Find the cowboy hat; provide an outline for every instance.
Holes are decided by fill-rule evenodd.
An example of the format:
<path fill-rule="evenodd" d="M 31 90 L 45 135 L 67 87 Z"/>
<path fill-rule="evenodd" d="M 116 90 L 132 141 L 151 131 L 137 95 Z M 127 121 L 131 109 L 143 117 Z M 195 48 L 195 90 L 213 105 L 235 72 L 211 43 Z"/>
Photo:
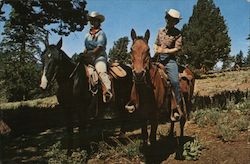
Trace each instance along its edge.
<path fill-rule="evenodd" d="M 101 14 L 95 11 L 94 11 L 89 14 L 88 15 L 88 20 L 92 19 L 90 18 L 95 18 L 100 20 L 101 24 L 105 19 L 105 17 Z"/>
<path fill-rule="evenodd" d="M 166 14 L 167 14 L 171 17 L 176 19 L 180 19 L 178 20 L 182 19 L 180 12 L 174 9 L 170 9 L 167 11 L 166 9 Z"/>

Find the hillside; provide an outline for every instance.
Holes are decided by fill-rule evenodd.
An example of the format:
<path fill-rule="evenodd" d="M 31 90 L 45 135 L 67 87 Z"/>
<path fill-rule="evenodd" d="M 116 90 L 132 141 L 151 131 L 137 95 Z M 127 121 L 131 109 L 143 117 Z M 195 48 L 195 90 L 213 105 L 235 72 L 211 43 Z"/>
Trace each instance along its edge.
<path fill-rule="evenodd" d="M 195 83 L 195 94 L 200 96 L 209 95 L 213 95 L 217 93 L 219 93 L 226 90 L 232 91 L 233 90 L 238 90 L 238 89 L 242 91 L 249 90 L 250 88 L 250 69 L 248 70 L 244 70 L 228 72 L 218 73 L 208 75 L 204 75 L 203 74 L 202 79 L 197 79 Z"/>

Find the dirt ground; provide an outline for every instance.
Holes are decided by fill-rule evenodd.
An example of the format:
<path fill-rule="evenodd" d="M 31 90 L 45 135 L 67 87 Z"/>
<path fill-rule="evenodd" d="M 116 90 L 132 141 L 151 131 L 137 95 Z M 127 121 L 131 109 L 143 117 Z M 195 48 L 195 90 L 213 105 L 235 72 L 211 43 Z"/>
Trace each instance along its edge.
<path fill-rule="evenodd" d="M 214 127 L 201 128 L 189 121 L 186 124 L 185 136 L 178 141 L 184 145 L 187 141 L 191 141 L 195 138 L 198 138 L 204 146 L 200 158 L 196 161 L 191 161 L 175 159 L 177 150 L 177 141 L 178 137 L 169 137 L 168 132 L 170 125 L 169 123 L 160 125 L 158 131 L 158 141 L 156 145 L 141 149 L 144 159 L 132 163 L 143 163 L 155 164 L 159 163 L 168 164 L 166 163 L 175 164 L 191 164 L 195 163 L 200 164 L 248 164 L 250 160 L 250 136 L 249 132 L 242 132 L 234 142 L 223 142 L 217 135 Z M 57 128 L 55 129 L 48 129 L 42 132 L 38 132 L 34 131 L 28 134 L 19 135 L 18 137 L 13 137 L 5 138 L 4 149 L 2 153 L 3 163 L 8 163 L 12 164 L 19 163 L 48 163 L 42 158 L 48 146 L 60 140 L 64 140 L 65 129 L 61 128 Z M 128 137 L 133 138 L 141 132 L 137 129 L 126 134 Z M 117 162 L 117 160 L 103 161 L 93 162 L 95 163 L 112 163 Z M 176 135 L 179 136 L 178 123 L 176 123 Z M 131 163 L 129 160 L 121 163 Z"/>
<path fill-rule="evenodd" d="M 177 160 L 173 158 L 175 158 L 175 154 L 173 154 L 167 159 L 162 162 L 162 163 L 167 164 L 165 163 L 176 164 L 196 163 L 199 164 L 249 164 L 250 158 L 250 144 L 249 140 L 250 134 L 249 132 L 243 132 L 238 135 L 237 139 L 233 142 L 224 142 L 217 136 L 215 130 L 216 132 L 215 127 L 199 128 L 197 125 L 190 122 L 187 122 L 186 127 L 185 136 L 194 137 L 195 137 L 202 141 L 202 142 L 205 147 L 202 151 L 201 157 L 197 161 Z"/>

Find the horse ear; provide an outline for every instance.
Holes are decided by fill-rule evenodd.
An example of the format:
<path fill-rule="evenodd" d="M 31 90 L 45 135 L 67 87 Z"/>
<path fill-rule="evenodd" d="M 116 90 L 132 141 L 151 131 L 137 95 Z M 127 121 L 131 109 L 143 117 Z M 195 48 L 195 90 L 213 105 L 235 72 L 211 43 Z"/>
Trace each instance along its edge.
<path fill-rule="evenodd" d="M 150 37 L 150 32 L 147 28 L 147 30 L 145 34 L 144 38 L 148 43 L 148 41 Z"/>
<path fill-rule="evenodd" d="M 131 37 L 133 41 L 137 38 L 136 33 L 134 29 L 132 29 L 131 32 Z"/>
<path fill-rule="evenodd" d="M 62 36 L 61 38 L 57 44 L 57 48 L 60 49 L 61 49 L 62 45 Z"/>

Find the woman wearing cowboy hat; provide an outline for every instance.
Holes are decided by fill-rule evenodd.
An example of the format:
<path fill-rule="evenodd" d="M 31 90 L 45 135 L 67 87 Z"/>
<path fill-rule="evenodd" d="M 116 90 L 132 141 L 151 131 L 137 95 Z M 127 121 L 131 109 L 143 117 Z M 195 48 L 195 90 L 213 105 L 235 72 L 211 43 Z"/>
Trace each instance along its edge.
<path fill-rule="evenodd" d="M 168 74 L 172 87 L 173 87 L 177 104 L 180 104 L 181 100 L 179 89 L 178 67 L 176 61 L 176 56 L 177 52 L 181 49 L 182 45 L 182 39 L 181 32 L 174 26 L 182 19 L 180 13 L 180 12 L 174 9 L 171 9 L 167 11 L 166 12 L 165 18 L 166 22 L 166 26 L 158 31 L 157 37 L 154 46 L 154 50 L 156 55 L 160 58 L 160 62 L 164 65 Z M 176 106 L 179 108 L 179 105 Z"/>
<path fill-rule="evenodd" d="M 93 61 L 95 68 L 105 87 L 103 91 L 104 98 L 104 102 L 108 102 L 112 97 L 111 88 L 111 82 L 108 76 L 107 71 L 107 55 L 105 51 L 106 49 L 107 40 L 106 36 L 104 32 L 101 28 L 101 23 L 104 22 L 105 18 L 103 15 L 95 11 L 93 11 L 88 15 L 88 19 L 90 23 L 90 29 L 88 33 L 86 34 L 85 39 L 85 48 L 84 53 L 92 57 L 93 57 L 94 61 Z"/>

